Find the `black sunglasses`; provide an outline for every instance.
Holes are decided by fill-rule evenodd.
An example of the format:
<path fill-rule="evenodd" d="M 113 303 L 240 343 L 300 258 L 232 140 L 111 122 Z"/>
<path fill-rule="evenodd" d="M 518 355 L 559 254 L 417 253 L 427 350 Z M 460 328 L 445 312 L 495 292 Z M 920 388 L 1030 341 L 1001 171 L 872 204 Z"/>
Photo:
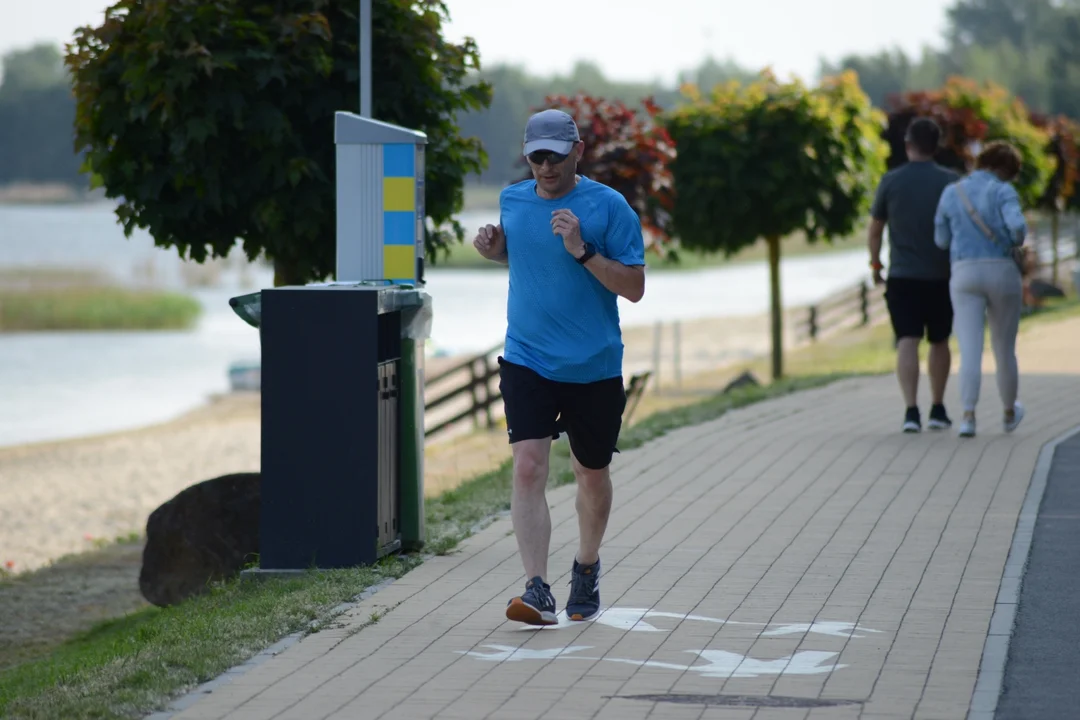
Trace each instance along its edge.
<path fill-rule="evenodd" d="M 546 161 L 553 167 L 559 165 L 567 159 L 568 154 L 562 154 L 547 150 L 540 150 L 529 154 L 526 158 L 533 164 L 540 166 Z"/>

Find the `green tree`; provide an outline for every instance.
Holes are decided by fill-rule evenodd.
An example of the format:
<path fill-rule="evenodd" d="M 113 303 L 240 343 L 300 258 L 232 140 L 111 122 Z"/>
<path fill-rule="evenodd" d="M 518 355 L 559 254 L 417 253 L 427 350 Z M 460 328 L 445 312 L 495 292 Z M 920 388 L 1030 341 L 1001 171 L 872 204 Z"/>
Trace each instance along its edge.
<path fill-rule="evenodd" d="M 334 111 L 359 111 L 357 1 L 349 0 L 121 0 L 107 10 L 103 26 L 79 29 L 66 59 L 75 79 L 77 146 L 87 151 L 86 167 L 111 198 L 121 201 L 116 213 L 128 235 L 137 227 L 147 229 L 158 243 L 196 261 L 227 255 L 239 238 L 249 259 L 263 252 L 274 262 L 276 284 L 294 284 L 331 275 L 335 264 Z M 439 229 L 426 233 L 429 256 L 465 232 L 452 217 L 462 206 L 464 176 L 482 170 L 487 158 L 478 140 L 459 137 L 455 115 L 490 103 L 490 88 L 484 83 L 468 84 L 468 72 L 479 67 L 478 51 L 471 38 L 458 45 L 445 41 L 440 32 L 449 12 L 438 0 L 373 0 L 373 115 L 376 119 L 424 131 L 428 136 L 425 168 L 427 217 Z"/>
<path fill-rule="evenodd" d="M 734 83 L 716 88 L 710 98 L 694 97 L 690 105 L 673 110 L 665 119 L 678 153 L 671 166 L 676 192 L 673 218 L 674 230 L 684 248 L 732 254 L 764 237 L 768 241 L 771 291 L 772 369 L 774 379 L 782 376 L 782 310 L 779 275 L 780 239 L 801 229 L 811 242 L 849 235 L 868 210 L 875 185 L 884 171 L 887 146 L 880 138 L 883 115 L 873 108 L 852 72 L 825 80 L 817 89 L 808 89 L 798 82 L 781 83 L 767 72 L 757 82 L 744 86 Z"/>
<path fill-rule="evenodd" d="M 1022 157 L 1021 173 L 1014 183 L 1025 207 L 1032 208 L 1037 206 L 1055 170 L 1056 161 L 1047 151 L 1051 139 L 1049 133 L 1032 124 L 1029 111 L 1023 102 L 1011 95 L 1007 89 L 992 83 L 980 84 L 965 78 L 950 78 L 942 90 L 943 100 L 949 107 L 969 110 L 985 123 L 985 136 L 976 139 L 983 143 L 998 140 L 1007 141 L 1016 146 Z"/>
<path fill-rule="evenodd" d="M 73 133 L 74 103 L 60 51 L 55 45 L 39 44 L 24 50 L 16 50 L 5 55 L 2 60 L 3 78 L 0 82 L 0 184 L 23 182 L 85 184 L 79 173 L 80 159 L 73 151 Z"/>
<path fill-rule="evenodd" d="M 947 11 L 947 23 L 946 36 L 953 51 L 974 47 L 984 47 L 993 46 L 1005 41 L 1021 51 L 1027 51 L 1043 43 L 1048 33 L 1052 33 L 1061 3 L 1050 0 L 957 0 Z"/>
<path fill-rule="evenodd" d="M 478 179 L 485 184 L 503 185 L 518 180 L 524 124 L 533 108 L 541 105 L 546 97 L 578 95 L 603 98 L 608 101 L 634 105 L 649 99 L 665 110 L 674 106 L 683 98 L 677 87 L 653 82 L 621 82 L 607 79 L 595 63 L 582 61 L 575 64 L 569 74 L 546 77 L 532 76 L 522 66 L 496 65 L 477 74 L 478 78 L 487 81 L 493 87 L 493 100 L 489 108 L 464 115 L 461 120 L 462 134 L 479 138 L 490 155 L 490 164 Z M 731 79 L 745 80 L 756 77 L 756 73 L 742 68 L 729 59 L 722 62 L 708 57 L 699 67 L 681 73 L 679 84 L 689 83 L 706 89 Z"/>
<path fill-rule="evenodd" d="M 58 48 L 50 44 L 38 44 L 24 50 L 15 50 L 4 55 L 0 62 L 3 74 L 0 84 L 0 98 L 11 100 L 23 91 L 48 89 L 65 84 L 65 72 L 62 54 Z"/>

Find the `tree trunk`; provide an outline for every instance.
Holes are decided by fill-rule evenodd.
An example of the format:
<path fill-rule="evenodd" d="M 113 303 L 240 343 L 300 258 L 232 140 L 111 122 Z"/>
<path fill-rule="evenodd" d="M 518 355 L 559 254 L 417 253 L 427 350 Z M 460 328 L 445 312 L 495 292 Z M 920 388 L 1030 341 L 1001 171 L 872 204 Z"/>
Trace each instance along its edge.
<path fill-rule="evenodd" d="M 1056 208 L 1051 212 L 1051 237 L 1052 259 L 1051 284 L 1058 287 L 1059 256 L 1058 244 L 1059 240 L 1060 215 Z"/>
<path fill-rule="evenodd" d="M 304 285 L 307 280 L 303 277 L 295 264 L 290 262 L 275 258 L 274 261 L 274 287 Z"/>
<path fill-rule="evenodd" d="M 775 236 L 767 238 L 769 253 L 771 330 L 772 340 L 772 377 L 774 381 L 781 379 L 783 375 L 783 330 L 780 279 L 780 238 Z"/>

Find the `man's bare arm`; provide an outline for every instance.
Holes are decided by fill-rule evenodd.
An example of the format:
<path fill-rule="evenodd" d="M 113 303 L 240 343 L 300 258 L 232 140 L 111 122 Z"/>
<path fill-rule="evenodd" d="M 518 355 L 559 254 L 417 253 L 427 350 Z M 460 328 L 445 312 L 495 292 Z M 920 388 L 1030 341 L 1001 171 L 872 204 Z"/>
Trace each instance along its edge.
<path fill-rule="evenodd" d="M 879 264 L 881 260 L 881 254 L 883 243 L 883 234 L 885 226 L 885 222 L 876 218 L 871 220 L 869 228 L 868 239 L 870 257 L 871 263 Z"/>
<path fill-rule="evenodd" d="M 645 267 L 640 265 L 628 266 L 596 254 L 585 263 L 585 267 L 610 291 L 629 300 L 630 302 L 637 303 L 643 298 L 645 286 Z"/>

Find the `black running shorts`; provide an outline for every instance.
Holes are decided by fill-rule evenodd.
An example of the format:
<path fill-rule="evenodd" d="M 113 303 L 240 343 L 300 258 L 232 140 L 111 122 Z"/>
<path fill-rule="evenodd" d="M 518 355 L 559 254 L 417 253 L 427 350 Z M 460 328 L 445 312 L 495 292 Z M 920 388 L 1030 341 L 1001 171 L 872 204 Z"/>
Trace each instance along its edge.
<path fill-rule="evenodd" d="M 509 362 L 500 357 L 500 391 L 503 397 L 510 443 L 532 439 L 557 438 L 562 431 L 567 433 L 573 454 L 584 467 L 598 470 L 608 467 L 615 452 L 626 402 L 622 376 L 589 383 L 558 382 L 545 378 L 527 367 Z"/>
<path fill-rule="evenodd" d="M 948 280 L 931 280 L 887 277 L 885 297 L 896 340 L 908 337 L 921 339 L 925 337 L 932 344 L 948 341 L 952 331 L 953 311 Z"/>

